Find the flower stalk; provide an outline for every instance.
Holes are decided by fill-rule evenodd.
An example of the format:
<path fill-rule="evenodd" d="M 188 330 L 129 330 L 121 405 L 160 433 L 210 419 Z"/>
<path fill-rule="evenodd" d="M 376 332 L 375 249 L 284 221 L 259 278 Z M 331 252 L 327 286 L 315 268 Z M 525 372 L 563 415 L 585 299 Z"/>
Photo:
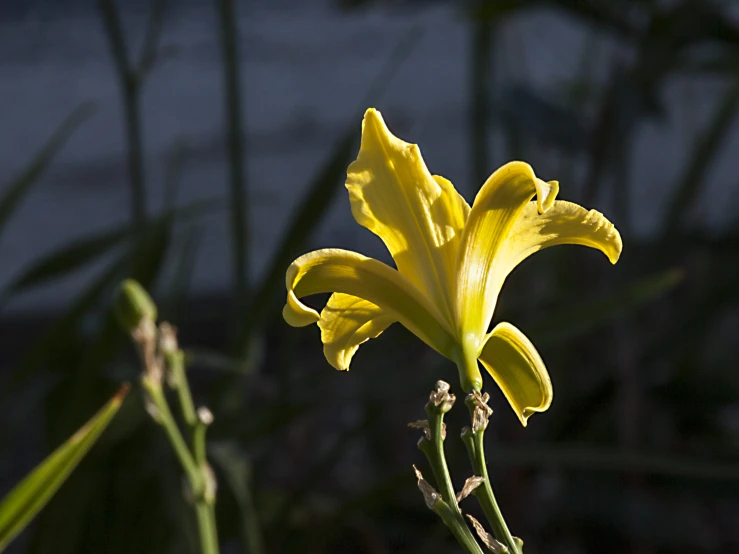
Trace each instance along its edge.
<path fill-rule="evenodd" d="M 196 411 L 186 375 L 184 353 L 178 346 L 175 328 L 166 322 L 156 325 L 156 307 L 144 289 L 136 281 L 127 280 L 120 289 L 116 305 L 116 313 L 121 324 L 130 334 L 137 349 L 143 367 L 141 382 L 145 395 L 147 410 L 154 421 L 162 427 L 185 474 L 188 487 L 186 495 L 193 505 L 197 520 L 202 554 L 219 554 L 219 549 L 215 511 L 217 482 L 206 456 L 206 429 L 213 419 L 211 412 L 203 406 Z M 177 393 L 181 417 L 184 422 L 189 441 L 185 439 L 169 404 L 164 386 L 165 382 Z"/>
<path fill-rule="evenodd" d="M 446 428 L 443 420 L 444 416 L 453 406 L 455 398 L 449 391 L 449 384 L 439 380 L 425 408 L 429 419 L 413 422 L 408 426 L 424 431 L 418 443 L 419 448 L 427 457 L 440 491 L 436 491 L 423 477 L 420 471 L 414 467 L 421 492 L 428 507 L 437 514 L 451 531 L 461 546 L 469 553 L 483 552 L 477 540 L 482 542 L 487 550 L 499 554 L 522 554 L 523 541 L 510 533 L 493 493 L 486 466 L 483 437 L 492 410 L 487 404 L 490 395 L 475 391 L 467 396 L 465 401 L 470 411 L 472 425 L 463 429 L 461 436 L 473 466 L 474 475 L 467 479 L 461 491 L 455 495 L 445 456 L 443 443 L 446 437 Z M 488 533 L 482 524 L 469 514 L 463 514 L 458 504 L 471 494 L 476 497 L 494 533 Z M 472 533 L 464 519 L 465 515 L 473 526 L 478 540 Z"/>
<path fill-rule="evenodd" d="M 487 404 L 489 397 L 488 393 L 482 394 L 476 391 L 467 396 L 465 402 L 469 409 L 472 420 L 472 427 L 465 427 L 460 435 L 464 442 L 476 476 L 482 477 L 484 481 L 471 493 L 476 497 L 497 540 L 507 547 L 509 552 L 513 554 L 522 554 L 522 541 L 511 534 L 501 512 L 491 486 L 486 464 L 484 446 L 484 435 L 492 410 Z"/>
<path fill-rule="evenodd" d="M 437 492 L 423 478 L 420 472 L 416 469 L 419 487 L 429 508 L 437 514 L 451 531 L 461 546 L 470 554 L 482 554 L 482 550 L 465 522 L 458 505 L 457 499 L 446 461 L 444 450 L 444 442 L 446 435 L 446 428 L 443 420 L 444 416 L 452 407 L 455 401 L 455 396 L 449 393 L 449 384 L 443 381 L 438 381 L 435 389 L 430 395 L 430 399 L 426 406 L 428 420 L 414 423 L 411 427 L 422 428 L 425 435 L 419 440 L 418 447 L 425 455 L 430 465 L 438 486 L 441 492 Z"/>

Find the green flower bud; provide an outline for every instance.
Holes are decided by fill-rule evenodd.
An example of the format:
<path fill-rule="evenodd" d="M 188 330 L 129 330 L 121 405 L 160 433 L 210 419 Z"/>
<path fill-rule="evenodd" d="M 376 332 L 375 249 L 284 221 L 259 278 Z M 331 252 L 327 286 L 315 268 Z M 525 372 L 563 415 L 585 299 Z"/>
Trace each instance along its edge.
<path fill-rule="evenodd" d="M 114 306 L 114 311 L 119 323 L 127 332 L 131 332 L 138 327 L 142 320 L 149 320 L 155 323 L 157 316 L 157 310 L 156 306 L 151 298 L 144 288 L 136 281 L 132 279 L 126 279 L 121 284 L 116 295 Z"/>

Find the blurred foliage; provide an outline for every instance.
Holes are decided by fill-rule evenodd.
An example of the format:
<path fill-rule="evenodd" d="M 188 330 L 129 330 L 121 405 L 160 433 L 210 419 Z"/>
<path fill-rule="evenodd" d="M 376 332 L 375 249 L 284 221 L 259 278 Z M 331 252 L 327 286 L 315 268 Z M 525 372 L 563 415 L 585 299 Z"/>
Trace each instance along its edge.
<path fill-rule="evenodd" d="M 625 253 L 614 270 L 581 251 L 548 252 L 525 264 L 505 286 L 496 319 L 513 319 L 539 347 L 552 373 L 557 399 L 523 431 L 490 384 L 496 410 L 488 435 L 492 479 L 511 528 L 526 540 L 527 552 L 729 553 L 739 551 L 739 375 L 735 357 L 739 319 L 739 220 L 708 232 L 692 224 L 693 212 L 730 130 L 736 128 L 739 30 L 722 3 L 690 0 L 672 2 L 591 0 L 488 0 L 465 4 L 470 40 L 469 134 L 477 141 L 500 135 L 506 143 L 504 160 L 489 143 L 470 152 L 474 173 L 521 155 L 535 167 L 553 149 L 572 200 L 604 210 L 624 234 Z M 132 203 L 132 223 L 80 239 L 25 267 L 0 295 L 1 305 L 16 295 L 93 267 L 88 285 L 58 314 L 35 329 L 0 391 L 5 411 L 20 410 L 28 398 L 40 398 L 32 412 L 43 419 L 43 433 L 22 418 L 6 418 L 6 452 L 24 448 L 20 436 L 43 436 L 44 450 L 65 440 L 105 398 L 114 383 L 137 380 L 138 367 L 109 309 L 116 283 L 129 276 L 155 292 L 165 317 L 177 322 L 188 351 L 193 391 L 214 410 L 210 452 L 219 481 L 218 520 L 223 552 L 343 552 L 379 554 L 390 552 L 454 552 L 453 540 L 422 503 L 410 466 L 421 459 L 405 423 L 417 419 L 435 378 L 452 378 L 456 370 L 395 326 L 363 348 L 350 375 L 329 371 L 313 333 L 293 331 L 280 321 L 284 267 L 304 248 L 341 187 L 346 166 L 355 153 L 360 111 L 377 98 L 413 45 L 413 36 L 402 42 L 307 187 L 261 279 L 247 289 L 249 308 L 234 324 L 231 298 L 196 298 L 188 291 L 201 217 L 215 209 L 225 216 L 224 199 L 188 206 L 176 206 L 177 177 L 186 147 L 171 158 L 164 212 L 153 215 Z M 183 496 L 178 464 L 145 413 L 139 389 L 135 390 L 114 424 L 15 548 L 26 553 L 194 553 L 194 521 Z M 635 192 L 628 184 L 636 135 L 646 125 L 672 117 L 663 99 L 666 85 L 677 76 L 710 75 L 726 81 L 727 89 L 704 128 L 696 129 L 690 154 L 682 161 L 657 232 L 648 239 L 633 233 L 628 207 Z M 560 14 L 632 54 L 611 63 L 599 81 L 584 69 L 562 88 L 571 94 L 546 95 L 521 79 L 504 86 L 503 31 L 512 19 L 538 11 Z M 138 71 L 122 53 L 123 36 L 109 10 L 106 25 L 128 104 L 129 167 L 134 198 L 147 181 L 137 164 L 142 146 L 137 98 L 144 80 L 130 76 L 152 70 L 164 3 L 156 2 Z M 0 197 L 0 233 L 64 141 L 87 115 L 86 108 L 72 114 Z M 462 443 L 450 436 L 447 447 L 451 467 L 465 468 Z M 175 280 L 164 279 L 165 264 L 175 263 Z M 469 475 L 452 475 L 459 485 Z"/>

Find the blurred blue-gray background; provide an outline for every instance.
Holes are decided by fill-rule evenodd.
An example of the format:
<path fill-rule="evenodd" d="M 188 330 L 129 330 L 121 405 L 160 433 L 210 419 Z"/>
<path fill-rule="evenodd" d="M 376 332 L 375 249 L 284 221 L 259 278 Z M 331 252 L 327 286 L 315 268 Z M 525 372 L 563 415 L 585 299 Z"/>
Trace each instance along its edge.
<path fill-rule="evenodd" d="M 349 374 L 337 374 L 323 359 L 317 329 L 289 329 L 281 319 L 285 268 L 295 256 L 317 247 L 342 247 L 389 260 L 379 240 L 353 221 L 342 180 L 356 152 L 362 112 L 377 106 L 395 134 L 420 146 L 429 169 L 452 180 L 470 203 L 487 174 L 510 159 L 527 160 L 542 178 L 560 180 L 560 197 L 603 211 L 622 233 L 625 252 L 615 269 L 598 253 L 572 247 L 539 254 L 515 271 L 504 288 L 496 320 L 512 320 L 538 347 L 552 374 L 556 401 L 524 431 L 489 379 L 495 413 L 488 436 L 492 474 L 513 532 L 525 538 L 527 552 L 735 553 L 739 547 L 739 365 L 736 361 L 739 331 L 739 181 L 739 4 L 730 1 L 556 0 L 455 2 L 343 0 L 4 1 L 0 7 L 0 361 L 4 448 L 0 460 L 5 490 L 73 430 L 124 380 L 136 381 L 139 368 L 130 346 L 109 315 L 113 292 L 120 279 L 133 275 L 152 291 L 163 317 L 179 326 L 196 398 L 215 413 L 210 449 L 220 481 L 219 529 L 224 552 L 454 552 L 455 544 L 418 495 L 409 465 L 423 461 L 407 423 L 421 417 L 426 394 L 440 377 L 456 384 L 456 370 L 400 327 L 361 348 Z M 191 517 L 182 495 L 178 466 L 135 391 L 114 426 L 34 526 L 14 546 L 20 552 L 194 552 Z M 456 483 L 470 475 L 460 441 L 446 440 Z M 449 426 L 462 427 L 466 413 L 460 404 Z"/>

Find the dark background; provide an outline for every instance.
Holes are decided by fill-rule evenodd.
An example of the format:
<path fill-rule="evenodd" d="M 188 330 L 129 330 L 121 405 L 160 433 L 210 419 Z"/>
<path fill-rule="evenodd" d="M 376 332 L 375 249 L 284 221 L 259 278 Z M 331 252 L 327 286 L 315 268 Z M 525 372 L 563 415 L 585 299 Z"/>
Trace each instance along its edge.
<path fill-rule="evenodd" d="M 131 346 L 109 313 L 115 286 L 131 275 L 153 292 L 162 318 L 178 325 L 196 400 L 214 412 L 208 451 L 219 480 L 218 521 L 223 552 L 280 553 L 458 552 L 446 528 L 425 507 L 410 467 L 414 463 L 430 475 L 408 422 L 421 418 L 428 392 L 441 377 L 458 389 L 455 368 L 397 325 L 361 348 L 349 373 L 337 373 L 324 361 L 317 328 L 291 329 L 281 319 L 285 269 L 295 256 L 317 247 L 345 247 L 388 260 L 378 240 L 352 221 L 342 179 L 356 153 L 362 111 L 376 105 L 396 135 L 419 144 L 430 169 L 451 179 L 469 202 L 489 172 L 510 159 L 525 159 L 543 179 L 559 179 L 562 197 L 606 213 L 623 235 L 624 253 L 614 268 L 596 251 L 556 248 L 527 260 L 505 284 L 495 319 L 513 321 L 535 343 L 553 376 L 555 403 L 523 429 L 490 379 L 485 382 L 495 411 L 486 439 L 492 481 L 513 533 L 524 538 L 526 553 L 733 553 L 739 551 L 739 338 L 739 202 L 736 164 L 739 159 L 739 21 L 736 2 L 677 1 L 303 2 L 236 2 L 237 58 L 223 54 L 231 26 L 221 22 L 225 1 L 147 2 L 42 2 L 4 1 L 0 6 L 0 342 L 3 492 L 78 428 L 125 381 L 137 382 L 140 369 Z M 182 474 L 161 430 L 148 417 L 136 386 L 115 421 L 80 467 L 13 549 L 31 553 L 195 553 L 195 520 L 182 495 Z M 457 431 L 468 421 L 461 402 L 449 417 L 448 459 L 458 488 L 471 472 Z M 229 101 L 224 73 L 236 69 L 240 81 Z M 471 498 L 462 507 L 478 514 Z"/>

